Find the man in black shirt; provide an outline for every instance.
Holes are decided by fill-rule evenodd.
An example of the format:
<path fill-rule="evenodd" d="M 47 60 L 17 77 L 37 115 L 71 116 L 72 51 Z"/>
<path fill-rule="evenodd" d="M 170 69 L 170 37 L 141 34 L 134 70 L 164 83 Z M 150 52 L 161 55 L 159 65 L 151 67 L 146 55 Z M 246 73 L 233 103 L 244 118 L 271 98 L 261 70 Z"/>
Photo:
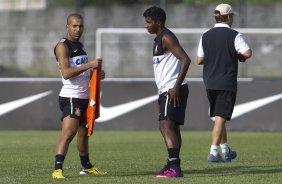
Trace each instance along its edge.
<path fill-rule="evenodd" d="M 231 119 L 235 103 L 237 90 L 238 60 L 244 62 L 253 55 L 251 50 L 243 38 L 242 34 L 230 28 L 233 22 L 234 11 L 230 5 L 226 4 L 220 4 L 215 9 L 214 14 L 216 22 L 215 27 L 204 33 L 201 39 L 199 45 L 197 57 L 197 64 L 203 64 L 203 77 L 206 88 L 207 94 L 210 104 L 210 117 L 214 117 L 214 125 L 212 133 L 212 141 L 209 155 L 208 156 L 208 162 L 230 162 L 237 157 L 236 152 L 231 150 L 227 143 L 227 133 L 225 124 L 227 120 Z M 218 152 L 219 146 L 222 148 L 222 157 Z"/>

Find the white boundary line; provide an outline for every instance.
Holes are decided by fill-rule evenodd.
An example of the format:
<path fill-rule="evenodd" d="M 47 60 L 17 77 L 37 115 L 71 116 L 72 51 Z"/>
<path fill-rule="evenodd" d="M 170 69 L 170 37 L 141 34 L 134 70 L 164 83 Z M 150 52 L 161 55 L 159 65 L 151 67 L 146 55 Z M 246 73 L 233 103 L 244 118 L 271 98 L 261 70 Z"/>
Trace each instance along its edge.
<path fill-rule="evenodd" d="M 14 77 L 16 78 L 12 77 L 14 78 L 0 78 L 0 82 L 53 82 L 62 81 L 62 79 L 60 78 L 28 78 L 24 77 L 22 78 Z"/>
<path fill-rule="evenodd" d="M 108 78 L 103 81 L 107 82 L 155 82 L 155 79 L 153 78 Z M 187 83 L 192 82 L 203 82 L 203 79 L 201 78 L 187 78 L 185 79 L 189 82 Z M 251 82 L 255 79 L 251 78 L 238 78 L 238 82 Z"/>
<path fill-rule="evenodd" d="M 97 57 L 101 57 L 102 42 L 102 34 L 114 34 L 112 33 L 119 34 L 146 34 L 147 32 L 148 31 L 144 28 L 99 28 L 97 29 L 96 30 L 96 55 Z M 244 34 L 282 34 L 282 28 L 233 28 L 236 30 Z M 171 28 L 170 30 L 174 32 L 176 34 L 201 34 L 211 28 Z"/>
<path fill-rule="evenodd" d="M 61 78 L 0 78 L 0 82 L 61 82 Z M 103 80 L 105 82 L 155 82 L 154 78 L 105 78 L 107 79 Z M 201 78 L 187 78 L 185 79 L 189 82 L 201 82 L 204 80 Z M 255 79 L 253 78 L 238 78 L 238 81 L 241 82 L 251 82 Z"/>

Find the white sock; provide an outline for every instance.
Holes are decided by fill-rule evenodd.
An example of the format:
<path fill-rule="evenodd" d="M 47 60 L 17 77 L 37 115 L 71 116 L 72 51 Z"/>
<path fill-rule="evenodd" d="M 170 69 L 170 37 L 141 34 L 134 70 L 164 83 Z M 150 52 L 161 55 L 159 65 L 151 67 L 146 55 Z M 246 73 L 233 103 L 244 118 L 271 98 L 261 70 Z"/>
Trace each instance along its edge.
<path fill-rule="evenodd" d="M 227 143 L 223 143 L 225 144 L 220 144 L 220 145 L 222 152 L 222 153 L 226 153 L 229 152 L 229 148 Z"/>
<path fill-rule="evenodd" d="M 219 146 L 215 145 L 211 145 L 210 151 L 210 155 L 211 154 L 215 156 L 219 155 L 218 154 L 218 152 Z"/>

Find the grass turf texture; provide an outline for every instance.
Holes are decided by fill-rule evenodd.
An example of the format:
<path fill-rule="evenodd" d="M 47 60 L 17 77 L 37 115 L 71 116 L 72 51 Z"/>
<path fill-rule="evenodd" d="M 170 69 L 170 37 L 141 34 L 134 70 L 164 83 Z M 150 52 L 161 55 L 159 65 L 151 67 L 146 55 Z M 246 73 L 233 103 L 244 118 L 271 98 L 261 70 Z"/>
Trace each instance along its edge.
<path fill-rule="evenodd" d="M 64 175 L 66 179 L 58 181 L 51 178 L 51 174 L 53 169 L 55 146 L 59 135 L 59 131 L 0 131 L 0 183 L 19 184 L 23 183 L 30 184 L 60 183 L 75 184 L 88 184 L 98 183 L 113 184 L 162 183 L 194 183 L 198 184 L 205 183 L 249 183 L 260 184 L 271 183 L 282 183 L 282 146 L 281 142 L 282 138 L 282 133 L 265 133 L 233 132 L 229 133 L 229 143 L 236 152 L 237 150 L 238 156 L 232 163 L 218 164 L 208 164 L 207 160 L 210 144 L 210 132 L 183 132 L 183 145 L 181 153 L 182 163 L 182 167 L 185 177 L 183 178 L 172 179 L 162 178 L 158 179 L 154 178 L 154 172 L 160 169 L 166 161 L 167 155 L 163 141 L 158 131 L 96 131 L 90 139 L 90 158 L 95 165 L 109 173 L 107 176 L 79 175 L 80 163 L 75 144 L 75 139 L 70 146 L 69 151 L 64 164 Z"/>

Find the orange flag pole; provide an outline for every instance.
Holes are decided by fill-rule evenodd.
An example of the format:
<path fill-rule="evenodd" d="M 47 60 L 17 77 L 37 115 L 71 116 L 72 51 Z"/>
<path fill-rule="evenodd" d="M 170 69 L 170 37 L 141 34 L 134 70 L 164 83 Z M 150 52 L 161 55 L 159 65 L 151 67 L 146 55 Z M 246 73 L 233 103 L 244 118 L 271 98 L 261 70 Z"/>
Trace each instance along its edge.
<path fill-rule="evenodd" d="M 89 85 L 90 92 L 90 96 L 88 105 L 86 113 L 86 117 L 88 130 L 87 136 L 88 135 L 89 138 L 92 134 L 94 129 L 95 120 L 100 117 L 100 80 L 99 76 L 100 76 L 101 67 L 99 67 L 93 70 Z"/>

